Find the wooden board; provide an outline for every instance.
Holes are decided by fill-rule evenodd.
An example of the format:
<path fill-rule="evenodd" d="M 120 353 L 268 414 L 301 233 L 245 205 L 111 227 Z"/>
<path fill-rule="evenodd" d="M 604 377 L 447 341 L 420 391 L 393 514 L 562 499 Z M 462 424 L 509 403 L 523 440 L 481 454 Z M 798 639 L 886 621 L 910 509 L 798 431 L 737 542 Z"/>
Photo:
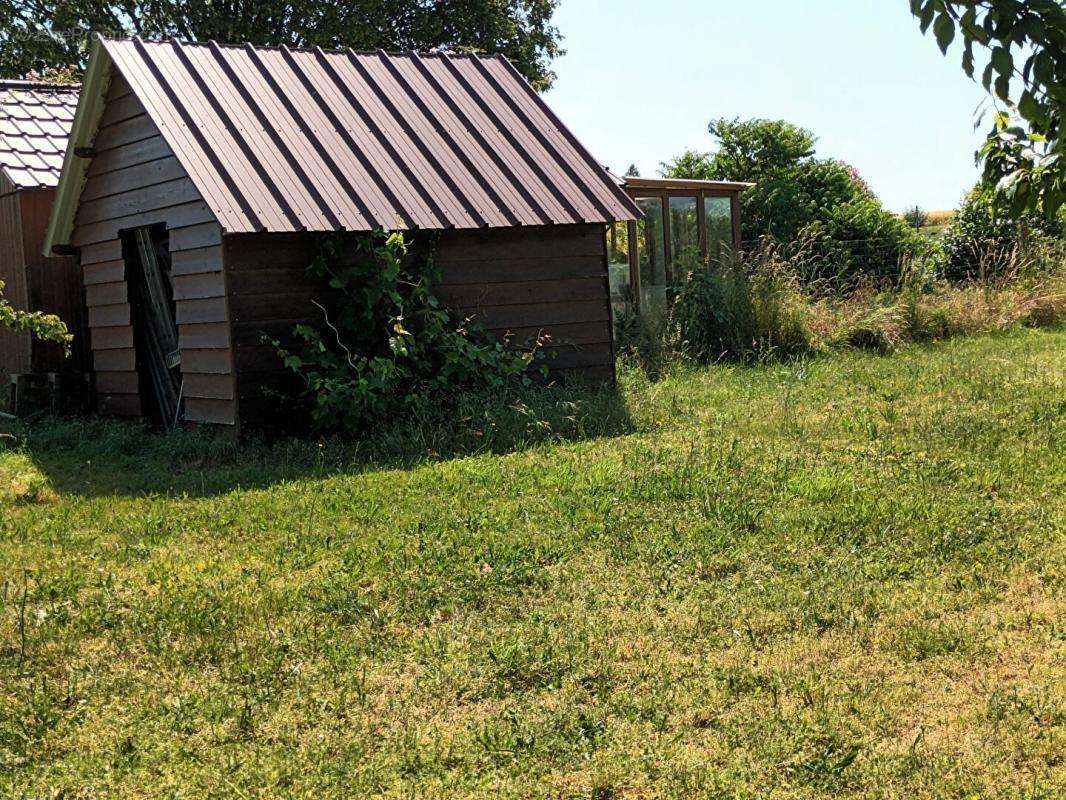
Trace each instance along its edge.
<path fill-rule="evenodd" d="M 582 256 L 560 256 L 543 258 L 518 257 L 506 259 L 472 259 L 439 264 L 442 273 L 440 281 L 441 285 L 494 283 L 499 282 L 547 280 L 592 277 L 601 277 L 604 270 L 602 254 Z"/>
<path fill-rule="evenodd" d="M 231 375 L 227 374 L 214 375 L 210 374 L 194 374 L 184 375 L 183 393 L 187 398 L 192 397 L 208 399 L 233 400 L 235 394 L 234 381 Z"/>
<path fill-rule="evenodd" d="M 609 320 L 609 310 L 602 300 L 560 303 L 540 303 L 528 305 L 510 305 L 491 307 L 457 308 L 456 313 L 478 319 L 486 328 L 497 329 L 542 326 L 548 329 L 556 325 Z"/>
<path fill-rule="evenodd" d="M 83 265 L 82 270 L 84 284 L 88 287 L 93 285 L 117 282 L 125 282 L 125 262 L 121 260 L 115 260 Z"/>
<path fill-rule="evenodd" d="M 120 349 L 93 350 L 92 365 L 95 372 L 133 372 L 136 368 L 136 361 L 135 352 L 132 347 Z"/>
<path fill-rule="evenodd" d="M 560 279 L 520 282 L 449 285 L 439 287 L 438 294 L 443 303 L 463 308 L 495 307 L 509 305 L 542 304 L 555 304 L 576 301 L 601 301 L 604 290 L 602 274 L 593 277 Z"/>
<path fill-rule="evenodd" d="M 604 226 L 599 224 L 580 224 L 477 230 L 454 230 L 441 233 L 435 262 L 444 267 L 454 262 L 469 261 L 504 260 L 524 258 L 540 259 L 544 258 L 584 256 L 602 256 L 604 251 L 603 238 Z"/>
<path fill-rule="evenodd" d="M 111 327 L 94 327 L 91 331 L 91 344 L 94 351 L 110 349 L 128 348 L 132 350 L 134 343 L 132 325 L 127 324 Z"/>
<path fill-rule="evenodd" d="M 236 406 L 232 399 L 207 399 L 188 397 L 185 402 L 185 419 L 190 421 L 226 425 L 232 425 L 236 424 L 235 410 Z"/>
<path fill-rule="evenodd" d="M 89 184 L 95 183 L 94 178 L 105 173 L 113 172 L 141 164 L 150 164 L 174 157 L 173 153 L 160 135 L 119 148 L 100 152 L 93 159 L 87 171 L 88 181 L 85 188 L 89 189 Z M 107 184 L 100 188 L 106 192 Z"/>
<path fill-rule="evenodd" d="M 91 307 L 87 310 L 90 329 L 104 327 L 125 326 L 131 324 L 130 307 L 128 303 Z"/>
<path fill-rule="evenodd" d="M 231 357 L 229 349 L 201 349 L 183 348 L 181 352 L 181 367 L 183 375 L 188 375 L 194 373 L 220 375 L 229 375 L 231 371 Z"/>
<path fill-rule="evenodd" d="M 91 307 L 128 303 L 127 286 L 125 280 L 108 283 L 95 283 L 85 286 L 85 292 L 86 306 Z"/>
<path fill-rule="evenodd" d="M 225 298 L 210 298 L 208 299 L 186 300 L 177 305 L 176 321 L 179 325 L 187 324 L 217 322 L 228 322 L 229 316 L 227 310 Z"/>
<path fill-rule="evenodd" d="M 191 324 L 179 324 L 179 346 L 183 348 L 218 349 L 228 349 L 231 343 L 230 326 L 224 322 L 217 322 L 213 323 Z"/>
<path fill-rule="evenodd" d="M 139 390 L 138 374 L 134 371 L 103 371 L 97 370 L 95 376 L 97 391 L 104 393 L 137 394 Z"/>
<path fill-rule="evenodd" d="M 211 272 L 188 275 L 174 276 L 173 280 L 174 298 L 178 300 L 187 300 L 220 297 L 225 297 L 226 286 L 221 272 Z"/>
<path fill-rule="evenodd" d="M 79 202 L 95 201 L 140 187 L 163 185 L 186 177 L 186 173 L 176 158 L 172 156 L 164 156 L 145 162 L 141 162 L 109 171 L 106 180 L 90 180 L 84 188 Z M 103 157 L 94 158 L 94 165 Z"/>
<path fill-rule="evenodd" d="M 200 248 L 187 249 L 171 253 L 172 263 L 172 274 L 176 276 L 207 273 L 212 272 L 221 272 L 223 268 L 223 249 L 219 244 Z"/>

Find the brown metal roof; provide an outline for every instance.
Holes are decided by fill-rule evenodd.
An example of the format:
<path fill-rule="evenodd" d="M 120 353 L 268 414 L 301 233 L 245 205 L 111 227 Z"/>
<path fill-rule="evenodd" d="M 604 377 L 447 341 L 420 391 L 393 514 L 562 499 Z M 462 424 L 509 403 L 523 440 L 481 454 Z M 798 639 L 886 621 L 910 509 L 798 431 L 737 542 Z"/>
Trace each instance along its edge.
<path fill-rule="evenodd" d="M 441 54 L 390 54 L 146 41 L 102 39 L 102 46 L 133 89 L 227 232 L 474 228 L 626 220 L 640 216 L 633 203 L 505 58 Z"/>
<path fill-rule="evenodd" d="M 68 137 L 78 101 L 79 86 L 75 85 L 60 85 L 29 81 L 0 80 L 0 168 L 18 189 L 52 188 L 58 184 Z"/>

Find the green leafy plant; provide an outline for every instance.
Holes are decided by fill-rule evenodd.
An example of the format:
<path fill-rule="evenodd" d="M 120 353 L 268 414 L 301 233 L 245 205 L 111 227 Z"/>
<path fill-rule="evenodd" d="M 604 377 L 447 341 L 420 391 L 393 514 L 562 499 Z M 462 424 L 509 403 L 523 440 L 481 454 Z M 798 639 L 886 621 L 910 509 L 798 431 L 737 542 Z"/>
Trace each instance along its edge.
<path fill-rule="evenodd" d="M 454 319 L 431 292 L 436 275 L 426 247 L 411 247 L 400 234 L 327 235 L 320 240 L 320 252 L 309 267 L 309 275 L 327 282 L 339 299 L 331 309 L 318 303 L 323 315 L 322 329 L 302 324 L 293 329 L 298 347 L 269 338 L 287 368 L 300 377 L 304 384 L 303 398 L 311 406 L 311 418 L 317 427 L 362 432 L 372 423 L 397 414 L 419 414 L 456 400 L 461 391 L 527 386 L 542 338 L 526 351 L 514 351 L 469 320 Z"/>
<path fill-rule="evenodd" d="M 20 333 L 27 332 L 39 339 L 60 344 L 68 354 L 73 338 L 65 324 L 58 316 L 37 311 L 25 311 L 14 308 L 2 295 L 6 284 L 0 279 L 0 328 L 6 328 Z"/>
<path fill-rule="evenodd" d="M 1063 225 L 1059 219 L 1048 220 L 1038 215 L 1026 214 L 1016 217 L 996 199 L 995 190 L 980 185 L 969 193 L 948 227 L 943 239 L 945 255 L 943 272 L 945 277 L 953 280 L 999 278 L 1015 274 L 1027 261 L 1024 250 L 1044 238 L 1062 236 Z"/>
<path fill-rule="evenodd" d="M 734 359 L 764 358 L 770 355 L 795 355 L 810 348 L 811 338 L 806 316 L 808 305 L 794 273 L 776 242 L 768 239 L 744 258 L 730 254 L 711 265 L 688 270 L 684 273 L 675 299 L 669 311 L 668 331 L 679 351 L 700 362 Z"/>
<path fill-rule="evenodd" d="M 993 200 L 1016 218 L 1024 212 L 1052 219 L 1066 201 L 1066 145 L 1061 132 L 1066 101 L 1066 12 L 1060 0 L 910 0 L 911 13 L 918 17 L 923 34 L 931 29 L 944 55 L 959 34 L 962 42 L 962 67 L 968 76 L 975 78 L 975 46 L 984 49 L 989 57 L 980 81 L 996 102 L 1007 106 L 997 110 L 992 128 L 976 157 L 984 166 L 984 181 L 998 190 Z"/>

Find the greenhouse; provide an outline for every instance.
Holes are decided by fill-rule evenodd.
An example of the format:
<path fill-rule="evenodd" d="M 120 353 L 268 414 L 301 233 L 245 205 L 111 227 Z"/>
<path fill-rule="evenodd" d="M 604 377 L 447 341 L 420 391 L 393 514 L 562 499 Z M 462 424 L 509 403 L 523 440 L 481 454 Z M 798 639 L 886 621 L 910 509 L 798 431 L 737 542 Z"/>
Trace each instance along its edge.
<path fill-rule="evenodd" d="M 740 245 L 739 194 L 752 184 L 736 182 L 626 177 L 622 186 L 644 215 L 638 220 L 613 223 L 608 230 L 608 250 L 611 295 L 616 319 L 628 313 L 650 314 L 664 306 L 670 286 L 688 269 L 715 261 Z"/>

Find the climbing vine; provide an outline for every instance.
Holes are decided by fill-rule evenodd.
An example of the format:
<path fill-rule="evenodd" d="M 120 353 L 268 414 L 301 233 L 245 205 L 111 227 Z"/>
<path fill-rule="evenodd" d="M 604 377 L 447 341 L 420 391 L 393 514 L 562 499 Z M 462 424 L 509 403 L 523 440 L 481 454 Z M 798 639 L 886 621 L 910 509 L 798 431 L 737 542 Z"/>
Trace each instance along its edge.
<path fill-rule="evenodd" d="M 459 319 L 439 303 L 432 290 L 436 275 L 430 245 L 413 246 L 400 233 L 349 234 L 330 234 L 319 239 L 319 251 L 308 270 L 311 276 L 327 283 L 339 301 L 319 306 L 321 325 L 297 325 L 294 330 L 295 346 L 269 339 L 287 368 L 302 379 L 303 397 L 309 404 L 315 426 L 361 432 L 370 424 L 404 413 L 423 413 L 451 402 L 464 390 L 529 385 L 540 342 L 527 351 L 514 351 L 469 319 Z"/>

